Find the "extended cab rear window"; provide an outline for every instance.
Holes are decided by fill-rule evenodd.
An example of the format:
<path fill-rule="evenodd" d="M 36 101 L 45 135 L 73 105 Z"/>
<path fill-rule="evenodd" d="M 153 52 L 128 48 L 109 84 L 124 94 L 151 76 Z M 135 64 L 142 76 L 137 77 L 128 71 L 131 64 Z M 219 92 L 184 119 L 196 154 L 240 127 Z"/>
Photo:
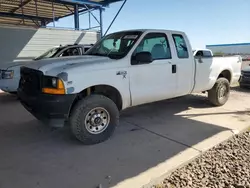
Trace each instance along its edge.
<path fill-rule="evenodd" d="M 189 58 L 188 48 L 187 47 L 186 42 L 183 36 L 179 34 L 173 34 L 173 36 L 172 34 L 175 45 L 177 53 L 178 58 Z"/>
<path fill-rule="evenodd" d="M 208 58 L 212 57 L 212 53 L 210 51 L 204 50 L 200 50 L 196 52 L 195 57 L 204 57 Z"/>
<path fill-rule="evenodd" d="M 207 50 L 203 51 L 203 57 L 212 57 L 212 55 L 210 51 L 205 51 Z"/>

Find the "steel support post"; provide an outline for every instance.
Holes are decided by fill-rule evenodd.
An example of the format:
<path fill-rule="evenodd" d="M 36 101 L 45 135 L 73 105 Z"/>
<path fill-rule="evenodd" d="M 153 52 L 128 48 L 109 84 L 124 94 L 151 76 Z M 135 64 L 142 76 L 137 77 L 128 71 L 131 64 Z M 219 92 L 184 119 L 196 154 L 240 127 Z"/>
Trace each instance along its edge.
<path fill-rule="evenodd" d="M 79 25 L 79 9 L 78 5 L 74 5 L 74 17 L 75 29 L 78 30 L 79 30 L 80 26 Z"/>
<path fill-rule="evenodd" d="M 41 27 L 46 27 L 46 21 L 45 20 L 41 20 Z"/>
<path fill-rule="evenodd" d="M 115 16 L 108 28 L 105 33 L 104 36 L 106 35 L 111 27 L 118 16 L 123 8 L 127 1 L 128 0 L 124 0 L 123 4 L 122 5 Z"/>
<path fill-rule="evenodd" d="M 102 16 L 103 11 L 101 6 L 99 9 L 100 15 L 100 36 L 102 39 L 103 35 L 103 16 L 102 18 L 103 14 Z"/>

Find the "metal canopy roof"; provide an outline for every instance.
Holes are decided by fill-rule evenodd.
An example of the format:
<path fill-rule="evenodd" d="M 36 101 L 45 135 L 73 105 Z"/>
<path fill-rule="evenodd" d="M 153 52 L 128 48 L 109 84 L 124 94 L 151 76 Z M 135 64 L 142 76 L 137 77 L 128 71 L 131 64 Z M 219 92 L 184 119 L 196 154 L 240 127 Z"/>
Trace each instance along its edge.
<path fill-rule="evenodd" d="M 80 4 L 86 4 L 100 6 L 107 6 L 112 3 L 114 3 L 120 1 L 124 1 L 122 0 L 55 0 L 58 1 L 71 3 Z"/>
<path fill-rule="evenodd" d="M 75 8 L 77 8 L 79 13 L 87 11 L 92 10 L 109 5 L 111 3 L 117 2 L 123 0 L 0 0 L 0 24 L 21 25 L 37 27 L 44 25 L 46 25 L 51 22 L 56 21 L 61 18 L 68 16 L 73 15 L 75 11 Z"/>

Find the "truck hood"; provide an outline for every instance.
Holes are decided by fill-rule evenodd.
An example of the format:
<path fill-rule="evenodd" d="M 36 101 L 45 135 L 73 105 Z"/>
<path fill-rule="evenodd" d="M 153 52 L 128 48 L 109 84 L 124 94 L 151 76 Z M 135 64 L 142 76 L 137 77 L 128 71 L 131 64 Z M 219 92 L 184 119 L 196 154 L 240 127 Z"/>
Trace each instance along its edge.
<path fill-rule="evenodd" d="M 33 61 L 18 61 L 14 62 L 10 62 L 1 64 L 0 69 L 5 70 L 15 68 L 22 66 L 30 65 L 28 64 L 35 62 Z"/>
<path fill-rule="evenodd" d="M 42 71 L 44 74 L 51 75 L 57 74 L 71 68 L 76 68 L 84 66 L 85 69 L 88 68 L 92 70 L 95 69 L 101 69 L 104 67 L 99 65 L 104 64 L 105 64 L 109 62 L 116 61 L 107 57 L 99 56 L 93 56 L 85 55 L 83 56 L 70 56 L 66 57 L 54 58 L 45 59 L 34 61 L 26 66 L 26 67 Z"/>

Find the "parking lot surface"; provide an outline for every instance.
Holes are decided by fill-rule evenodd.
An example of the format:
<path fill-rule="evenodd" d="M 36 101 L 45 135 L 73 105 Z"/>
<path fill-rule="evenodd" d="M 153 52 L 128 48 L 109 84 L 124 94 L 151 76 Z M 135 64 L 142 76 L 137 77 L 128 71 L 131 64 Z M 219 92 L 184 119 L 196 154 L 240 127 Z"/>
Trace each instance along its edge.
<path fill-rule="evenodd" d="M 205 141 L 225 131 L 238 131 L 243 129 L 250 124 L 250 91 L 242 91 L 236 88 L 231 93 L 230 99 L 227 104 L 221 107 L 211 107 L 205 95 L 191 95 L 175 99 L 167 100 L 132 108 L 124 111 L 121 115 L 121 122 L 114 135 L 111 139 L 101 144 L 89 146 L 84 146 L 71 135 L 68 128 L 56 129 L 52 129 L 40 123 L 21 106 L 14 96 L 5 94 L 1 94 L 0 99 L 0 162 L 0 188 L 21 188 L 19 187 L 32 188 L 38 187 L 47 188 L 57 187 L 64 188 L 94 188 L 102 184 L 102 188 L 129 185 L 123 182 L 132 182 L 137 177 L 180 154 L 188 150 L 192 153 L 199 153 L 208 149 L 208 142 Z M 148 183 L 146 179 L 144 184 Z M 137 188 L 136 184 L 133 188 Z"/>

